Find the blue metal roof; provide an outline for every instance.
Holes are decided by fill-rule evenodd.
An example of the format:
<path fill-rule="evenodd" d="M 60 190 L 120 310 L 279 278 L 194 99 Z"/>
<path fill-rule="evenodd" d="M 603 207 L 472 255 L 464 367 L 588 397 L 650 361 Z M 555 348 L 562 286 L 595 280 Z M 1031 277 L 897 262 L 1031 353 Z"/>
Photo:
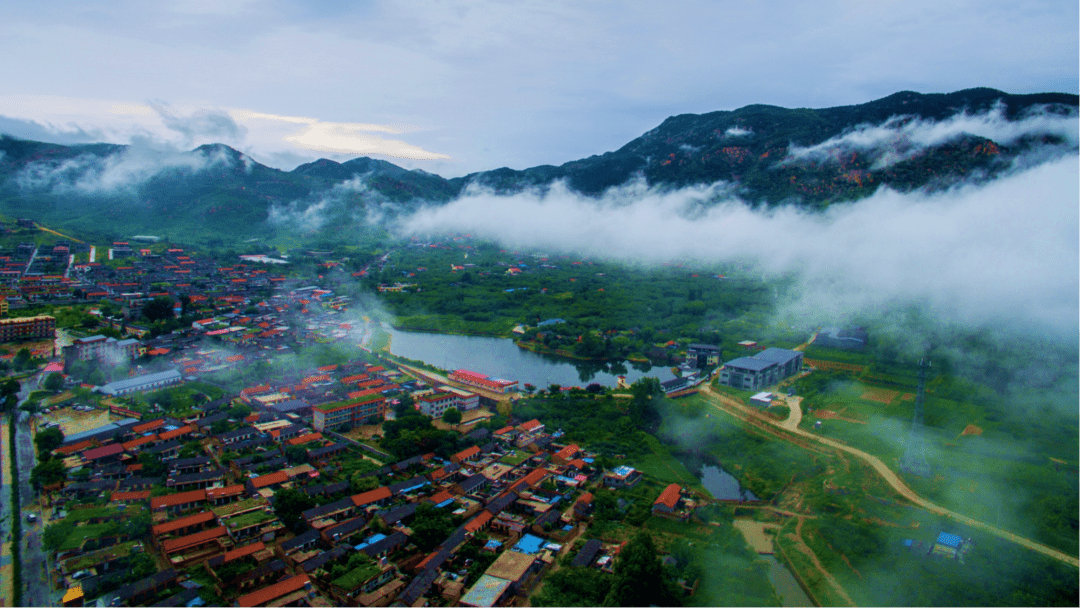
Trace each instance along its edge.
<path fill-rule="evenodd" d="M 937 539 L 937 543 L 954 548 L 958 548 L 962 542 L 962 538 L 958 535 L 942 532 Z"/>

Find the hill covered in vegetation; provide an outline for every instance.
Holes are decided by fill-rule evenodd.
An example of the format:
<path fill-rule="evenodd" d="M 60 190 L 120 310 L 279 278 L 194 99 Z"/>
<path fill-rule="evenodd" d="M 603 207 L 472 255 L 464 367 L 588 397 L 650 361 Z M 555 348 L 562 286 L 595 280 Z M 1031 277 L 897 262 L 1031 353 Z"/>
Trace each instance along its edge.
<path fill-rule="evenodd" d="M 521 170 L 503 168 L 450 179 L 364 157 L 343 163 L 322 159 L 287 172 L 262 165 L 241 152 L 217 143 L 186 152 L 109 144 L 60 145 L 0 137 L 0 212 L 56 226 L 110 238 L 149 233 L 211 246 L 239 240 L 322 242 L 378 236 L 371 220 L 405 212 L 419 204 L 442 204 L 477 186 L 507 193 L 564 183 L 573 191 L 592 196 L 633 179 L 644 179 L 650 186 L 671 187 L 726 182 L 732 193 L 755 205 L 794 204 L 814 208 L 868 196 L 883 185 L 900 190 L 946 187 L 966 180 L 991 178 L 1022 161 L 1075 152 L 1078 96 L 1065 94 L 1011 95 L 991 89 L 974 89 L 946 94 L 899 93 L 861 105 L 821 109 L 789 109 L 755 104 L 737 110 L 675 116 L 617 150 L 555 166 L 542 166 Z"/>

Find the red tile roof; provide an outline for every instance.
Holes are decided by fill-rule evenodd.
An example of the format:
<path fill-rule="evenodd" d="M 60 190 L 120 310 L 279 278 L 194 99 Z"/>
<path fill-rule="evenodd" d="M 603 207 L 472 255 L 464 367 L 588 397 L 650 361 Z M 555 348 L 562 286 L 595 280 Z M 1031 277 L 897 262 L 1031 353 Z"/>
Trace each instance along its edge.
<path fill-rule="evenodd" d="M 594 499 L 594 495 L 590 492 L 586 492 L 579 497 L 579 502 L 586 504 L 592 504 Z"/>
<path fill-rule="evenodd" d="M 568 462 L 567 465 L 575 468 L 580 470 L 584 468 L 587 464 L 584 460 L 580 459 L 575 459 Z"/>
<path fill-rule="evenodd" d="M 514 426 L 506 426 L 494 432 L 495 435 L 502 435 L 510 432 L 514 430 Z"/>
<path fill-rule="evenodd" d="M 574 444 L 570 444 L 565 447 L 554 455 L 557 458 L 564 460 L 569 460 L 581 450 L 578 446 Z"/>
<path fill-rule="evenodd" d="M 539 483 L 545 478 L 546 478 L 549 472 L 547 470 L 538 468 L 527 474 L 523 479 L 530 487 L 534 486 Z"/>
<path fill-rule="evenodd" d="M 162 426 L 165 424 L 165 419 L 161 418 L 136 425 L 132 427 L 132 432 L 139 434 L 147 432 Z"/>
<path fill-rule="evenodd" d="M 314 433 L 310 433 L 289 439 L 285 443 L 290 446 L 294 446 L 301 445 L 323 439 L 322 433 L 316 432 Z"/>
<path fill-rule="evenodd" d="M 162 543 L 162 549 L 167 553 L 171 553 L 183 550 L 212 540 L 227 535 L 227 530 L 225 526 L 220 526 L 193 534 L 174 539 L 167 540 Z"/>
<path fill-rule="evenodd" d="M 158 435 L 150 435 L 142 437 L 121 444 L 124 450 L 130 450 L 158 440 Z"/>
<path fill-rule="evenodd" d="M 208 489 L 206 491 L 206 500 L 214 500 L 229 496 L 240 495 L 245 492 L 245 485 L 233 485 L 228 487 Z"/>
<path fill-rule="evenodd" d="M 124 501 L 149 500 L 151 492 L 148 490 L 143 491 L 117 492 L 111 493 L 110 501 L 115 502 Z"/>
<path fill-rule="evenodd" d="M 216 520 L 213 512 L 205 511 L 200 513 L 153 526 L 152 533 L 156 536 L 176 531 L 187 527 L 205 523 Z"/>
<path fill-rule="evenodd" d="M 290 480 L 288 476 L 284 471 L 279 471 L 267 474 L 256 477 L 250 480 L 254 488 L 258 489 L 266 487 L 271 485 L 284 483 Z"/>
<path fill-rule="evenodd" d="M 680 496 L 680 485 L 672 483 L 661 493 L 654 503 L 654 505 L 665 505 L 673 510 L 676 506 Z"/>
<path fill-rule="evenodd" d="M 151 509 L 153 510 L 195 502 L 206 501 L 206 489 L 200 489 L 181 493 L 161 496 L 151 498 Z"/>
<path fill-rule="evenodd" d="M 260 606 L 279 598 L 303 589 L 310 581 L 309 577 L 305 574 L 300 574 L 267 587 L 243 596 L 236 600 L 238 606 L 243 607 L 251 607 Z"/>
<path fill-rule="evenodd" d="M 465 524 L 466 531 L 474 533 L 483 528 L 493 517 L 490 511 L 483 510 L 474 518 Z"/>
<path fill-rule="evenodd" d="M 54 451 L 63 455 L 68 455 L 88 449 L 94 446 L 95 442 L 91 440 L 85 440 L 71 445 L 58 448 Z"/>
<path fill-rule="evenodd" d="M 195 427 L 192 425 L 185 425 L 185 426 L 159 434 L 159 440 L 166 441 L 189 434 L 195 431 Z"/>
<path fill-rule="evenodd" d="M 94 460 L 117 455 L 124 452 L 124 447 L 120 444 L 113 444 L 102 447 L 88 450 L 82 453 L 82 457 L 86 460 Z"/>
<path fill-rule="evenodd" d="M 544 426 L 538 419 L 533 419 L 533 420 L 523 423 L 518 427 L 522 430 L 527 432 L 531 432 Z"/>
<path fill-rule="evenodd" d="M 467 459 L 480 453 L 481 449 L 477 446 L 473 446 L 454 455 L 451 458 L 452 461 L 461 462 Z"/>
<path fill-rule="evenodd" d="M 224 559 L 222 563 L 227 563 L 246 556 L 251 555 L 266 548 L 262 541 L 254 543 L 226 552 L 223 557 Z"/>
<path fill-rule="evenodd" d="M 455 497 L 449 491 L 445 490 L 432 496 L 427 499 L 437 505 L 447 500 L 453 499 Z"/>
<path fill-rule="evenodd" d="M 351 497 L 355 506 L 361 507 L 381 500 L 385 500 L 391 498 L 392 494 L 389 488 L 384 486 L 373 490 L 354 495 Z"/>

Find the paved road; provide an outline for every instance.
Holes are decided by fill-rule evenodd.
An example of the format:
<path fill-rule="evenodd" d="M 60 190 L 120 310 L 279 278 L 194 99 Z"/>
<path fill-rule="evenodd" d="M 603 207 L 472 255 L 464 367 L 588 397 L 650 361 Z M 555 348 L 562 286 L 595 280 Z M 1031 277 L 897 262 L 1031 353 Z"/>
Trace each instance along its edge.
<path fill-rule="evenodd" d="M 788 431 L 796 435 L 821 443 L 832 448 L 846 452 L 866 462 L 900 494 L 909 501 L 935 514 L 946 516 L 966 525 L 979 529 L 1043 554 L 1074 567 L 1080 567 L 1080 560 L 1076 557 L 1021 536 L 945 508 L 919 496 L 904 483 L 897 474 L 878 458 L 860 450 L 828 438 L 796 428 Z M 712 399 L 716 408 L 729 414 L 737 411 L 737 416 L 744 419 L 751 418 L 784 429 L 783 422 L 762 417 L 734 398 L 717 393 L 706 383 L 702 392 Z M 714 402 L 719 402 L 727 407 L 722 407 Z"/>
<path fill-rule="evenodd" d="M 20 411 L 16 431 L 16 446 L 20 476 L 20 490 L 21 506 L 24 519 L 23 524 L 22 554 L 24 590 L 23 603 L 28 606 L 50 606 L 57 605 L 49 584 L 49 569 L 41 541 L 41 537 L 45 521 L 39 504 L 37 495 L 33 492 L 29 482 L 32 470 L 37 461 L 31 431 L 31 417 L 26 411 Z M 40 375 L 35 375 L 23 381 L 23 388 L 19 394 L 21 404 L 40 381 Z M 38 521 L 34 523 L 26 522 L 25 517 L 30 511 L 38 515 Z"/>

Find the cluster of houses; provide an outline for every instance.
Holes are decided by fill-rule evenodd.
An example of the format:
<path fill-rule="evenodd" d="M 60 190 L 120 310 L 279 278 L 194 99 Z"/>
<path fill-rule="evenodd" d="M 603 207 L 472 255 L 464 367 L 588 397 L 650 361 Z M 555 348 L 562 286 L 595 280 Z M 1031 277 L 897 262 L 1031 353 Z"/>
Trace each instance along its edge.
<path fill-rule="evenodd" d="M 626 466 L 608 472 L 594 465 L 595 456 L 572 444 L 559 443 L 561 432 L 551 433 L 539 419 L 513 424 L 492 432 L 480 427 L 463 436 L 471 446 L 444 459 L 429 453 L 352 475 L 342 474 L 361 454 L 357 447 L 328 438 L 293 414 L 282 414 L 267 406 L 234 423 L 228 431 L 213 432 L 234 401 L 226 398 L 200 407 L 202 416 L 188 421 L 164 417 L 145 421 L 129 418 L 66 439 L 55 455 L 81 479 L 45 488 L 56 519 L 76 524 L 55 555 L 57 580 L 66 586 L 65 606 L 96 599 L 98 605 L 196 605 L 200 590 L 207 585 L 226 603 L 239 606 L 323 605 L 370 606 L 458 603 L 467 606 L 497 606 L 528 590 L 587 527 L 594 508 L 593 489 L 631 487 L 642 481 L 641 472 Z M 412 526 L 424 507 L 448 512 L 459 525 L 433 548 L 418 547 Z M 277 495 L 285 489 L 298 489 L 318 505 L 299 514 L 299 524 L 290 529 L 278 514 Z M 591 539 L 574 556 L 574 565 L 610 570 L 619 547 Z M 675 485 L 665 489 L 652 508 L 656 515 L 684 519 L 693 505 Z M 162 567 L 147 578 L 131 581 L 127 566 L 138 553 L 149 553 Z M 470 560 L 459 554 L 468 545 L 495 558 L 483 572 L 469 574 Z M 145 476 L 145 453 L 160 457 L 164 470 L 159 477 Z M 296 445 L 306 450 L 306 462 L 294 465 L 286 455 Z M 121 522 L 150 518 L 150 529 L 125 528 Z"/>

